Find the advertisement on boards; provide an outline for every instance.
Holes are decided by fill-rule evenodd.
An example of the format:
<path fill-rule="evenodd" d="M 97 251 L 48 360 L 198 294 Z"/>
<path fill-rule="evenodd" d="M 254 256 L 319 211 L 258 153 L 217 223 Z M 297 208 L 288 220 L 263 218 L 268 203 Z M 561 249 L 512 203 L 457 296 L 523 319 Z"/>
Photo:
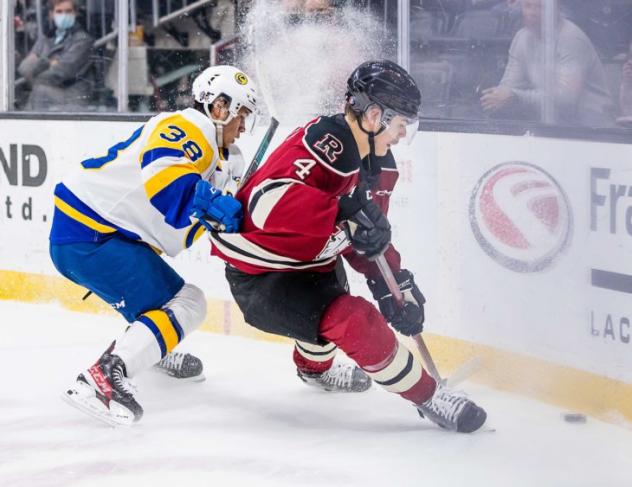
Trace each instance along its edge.
<path fill-rule="evenodd" d="M 457 296 L 452 304 L 454 311 L 446 316 L 447 323 L 470 323 L 469 328 L 456 324 L 458 330 L 489 344 L 497 344 L 514 351 L 632 382 L 632 360 L 629 325 L 632 258 L 628 229 L 632 229 L 629 186 L 632 182 L 632 171 L 625 168 L 630 152 L 630 146 L 520 137 L 488 136 L 487 144 L 480 144 L 481 137 L 462 136 L 442 160 L 439 184 L 449 202 L 444 206 L 459 210 L 438 219 L 443 223 L 442 241 L 452 251 L 440 268 L 454 269 L 443 294 Z M 449 262 L 450 257 L 460 264 Z"/>
<path fill-rule="evenodd" d="M 528 137 L 420 132 L 411 146 L 396 146 L 395 151 L 400 177 L 391 201 L 389 217 L 393 228 L 393 239 L 402 256 L 402 266 L 412 270 L 428 301 L 426 331 L 505 349 L 632 383 L 632 168 L 632 146 Z M 55 121 L 52 131 L 50 121 L 1 120 L 0 163 L 0 269 L 57 276 L 48 256 L 48 235 L 53 206 L 52 195 L 55 184 L 85 158 L 108 152 L 107 148 L 128 137 L 140 122 Z M 209 298 L 230 299 L 220 260 L 210 258 L 207 239 L 202 239 L 170 262 L 187 279 L 204 289 Z M 247 162 L 255 151 L 266 127 L 261 127 L 252 135 L 243 134 L 239 144 Z M 363 277 L 350 271 L 352 291 L 370 298 Z M 292 128 L 281 128 L 271 146 L 278 144 Z"/>
<path fill-rule="evenodd" d="M 0 262 L 3 270 L 8 270 L 44 274 L 56 273 L 48 256 L 48 235 L 53 214 L 53 188 L 64 173 L 79 164 L 81 160 L 100 151 L 107 151 L 111 141 L 115 142 L 137 127 L 139 123 L 110 123 L 66 121 L 49 122 L 20 120 L 0 120 L 0 126 L 3 136 L 0 142 L 0 225 L 2 232 L 0 250 Z"/>

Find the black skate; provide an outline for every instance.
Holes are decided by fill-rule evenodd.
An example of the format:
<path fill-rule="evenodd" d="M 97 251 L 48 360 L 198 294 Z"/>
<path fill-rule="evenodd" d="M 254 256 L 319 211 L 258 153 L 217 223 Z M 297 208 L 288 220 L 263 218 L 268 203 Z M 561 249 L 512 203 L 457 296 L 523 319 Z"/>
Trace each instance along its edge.
<path fill-rule="evenodd" d="M 155 369 L 177 379 L 197 382 L 206 380 L 203 374 L 203 365 L 200 359 L 188 353 L 172 352 L 166 355 L 163 359 L 154 366 Z"/>
<path fill-rule="evenodd" d="M 358 367 L 352 364 L 340 363 L 336 363 L 330 369 L 323 373 L 310 373 L 297 369 L 297 376 L 307 384 L 327 391 L 340 392 L 363 392 L 371 388 L 372 379 L 367 375 Z"/>
<path fill-rule="evenodd" d="M 443 428 L 462 433 L 470 433 L 476 431 L 485 423 L 487 415 L 485 411 L 470 400 L 461 392 L 451 390 L 443 385 L 438 384 L 433 396 L 422 404 L 416 406 L 420 415 L 429 419 Z"/>
<path fill-rule="evenodd" d="M 123 425 L 128 426 L 141 419 L 143 410 L 134 397 L 134 388 L 126 376 L 125 365 L 118 355 L 113 355 L 106 351 L 96 363 L 78 376 L 74 385 L 63 394 L 63 398 L 71 405 L 111 425 Z"/>

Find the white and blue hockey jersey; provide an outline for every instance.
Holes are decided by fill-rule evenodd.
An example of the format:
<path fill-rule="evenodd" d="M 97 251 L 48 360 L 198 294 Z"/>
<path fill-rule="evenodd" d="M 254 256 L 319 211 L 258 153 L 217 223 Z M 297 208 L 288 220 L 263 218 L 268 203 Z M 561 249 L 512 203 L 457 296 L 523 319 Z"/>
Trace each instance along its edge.
<path fill-rule="evenodd" d="M 81 168 L 68 174 L 55 188 L 55 214 L 50 239 L 53 244 L 102 241 L 117 233 L 127 238 L 146 243 L 172 257 L 187 248 L 204 233 L 204 227 L 189 215 L 196 183 L 202 178 L 225 192 L 235 193 L 244 168 L 243 158 L 234 145 L 227 151 L 220 151 L 217 146 L 215 126 L 206 116 L 191 108 L 182 111 L 157 115 L 140 127 L 126 140 L 111 147 L 106 155 L 81 161 Z"/>

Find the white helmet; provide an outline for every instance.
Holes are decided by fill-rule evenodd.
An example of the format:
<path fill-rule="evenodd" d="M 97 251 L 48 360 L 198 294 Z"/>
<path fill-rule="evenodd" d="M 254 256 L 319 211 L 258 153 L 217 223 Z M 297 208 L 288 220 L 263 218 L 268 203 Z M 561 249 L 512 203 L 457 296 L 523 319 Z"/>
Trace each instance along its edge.
<path fill-rule="evenodd" d="M 251 111 L 254 126 L 254 119 L 257 113 L 257 95 L 255 83 L 244 73 L 235 67 L 226 65 L 218 65 L 207 68 L 194 79 L 192 86 L 192 94 L 196 102 L 203 103 L 205 112 L 219 128 L 224 126 L 237 116 L 240 109 L 244 107 Z M 229 117 L 225 120 L 214 119 L 211 115 L 209 107 L 221 95 L 228 103 Z"/>

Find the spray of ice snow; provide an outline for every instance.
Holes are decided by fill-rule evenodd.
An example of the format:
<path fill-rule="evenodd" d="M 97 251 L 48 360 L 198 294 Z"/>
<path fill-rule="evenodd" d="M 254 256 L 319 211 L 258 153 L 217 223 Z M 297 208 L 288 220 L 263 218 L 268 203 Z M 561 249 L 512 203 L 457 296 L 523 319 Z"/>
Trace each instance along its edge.
<path fill-rule="evenodd" d="M 382 58 L 392 45 L 384 34 L 383 27 L 365 10 L 360 10 L 349 7 L 336 9 L 328 16 L 306 14 L 300 17 L 288 14 L 276 0 L 258 0 L 248 14 L 244 31 L 248 47 L 241 62 L 256 78 L 268 112 L 285 124 L 303 124 L 313 115 L 338 113 L 343 105 L 346 81 L 353 69 L 363 61 Z"/>

